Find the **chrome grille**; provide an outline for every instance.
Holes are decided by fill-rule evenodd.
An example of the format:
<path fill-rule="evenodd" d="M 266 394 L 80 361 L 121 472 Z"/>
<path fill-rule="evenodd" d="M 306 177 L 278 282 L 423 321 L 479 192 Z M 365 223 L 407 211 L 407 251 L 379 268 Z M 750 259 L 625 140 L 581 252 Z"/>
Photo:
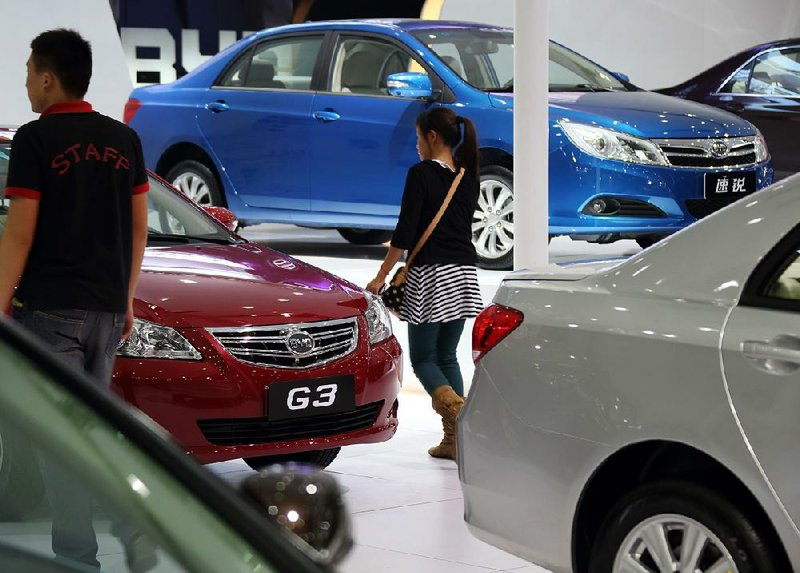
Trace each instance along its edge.
<path fill-rule="evenodd" d="M 320 366 L 341 358 L 353 352 L 357 346 L 358 336 L 358 326 L 356 317 L 322 322 L 236 328 L 216 328 L 207 330 L 229 353 L 242 362 L 273 368 L 298 369 Z M 306 352 L 299 353 L 291 349 L 288 338 L 299 333 L 306 333 L 313 341 L 313 348 Z"/>
<path fill-rule="evenodd" d="M 756 137 L 740 137 L 736 138 L 673 139 L 655 139 L 651 141 L 659 146 L 671 165 L 677 167 L 713 169 L 735 167 L 750 167 L 756 164 Z M 727 145 L 728 151 L 723 155 L 714 154 L 711 146 L 722 141 Z"/>

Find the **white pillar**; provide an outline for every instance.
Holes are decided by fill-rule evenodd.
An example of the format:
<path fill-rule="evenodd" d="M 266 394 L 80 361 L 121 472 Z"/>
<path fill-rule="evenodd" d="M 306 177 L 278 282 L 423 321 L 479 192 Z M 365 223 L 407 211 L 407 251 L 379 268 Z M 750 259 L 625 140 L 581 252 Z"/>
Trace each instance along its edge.
<path fill-rule="evenodd" d="M 515 0 L 514 123 L 514 236 L 515 240 L 514 259 L 514 269 L 548 266 L 548 164 L 549 18 L 549 0 Z"/>

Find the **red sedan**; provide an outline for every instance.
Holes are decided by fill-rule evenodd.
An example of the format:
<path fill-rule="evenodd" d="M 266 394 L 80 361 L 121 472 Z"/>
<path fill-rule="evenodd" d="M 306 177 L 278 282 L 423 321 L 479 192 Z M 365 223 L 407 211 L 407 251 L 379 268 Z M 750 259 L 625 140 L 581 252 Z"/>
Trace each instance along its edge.
<path fill-rule="evenodd" d="M 241 458 L 255 468 L 277 461 L 296 460 L 327 466 L 343 445 L 390 440 L 396 431 L 401 372 L 401 348 L 393 335 L 389 315 L 378 298 L 341 279 L 271 249 L 245 241 L 227 228 L 236 226 L 232 214 L 216 207 L 211 216 L 153 175 L 148 200 L 148 245 L 135 299 L 135 324 L 132 336 L 118 351 L 112 388 L 170 432 L 186 450 L 204 463 Z M 0 188 L 8 155 L 8 144 L 0 140 Z"/>

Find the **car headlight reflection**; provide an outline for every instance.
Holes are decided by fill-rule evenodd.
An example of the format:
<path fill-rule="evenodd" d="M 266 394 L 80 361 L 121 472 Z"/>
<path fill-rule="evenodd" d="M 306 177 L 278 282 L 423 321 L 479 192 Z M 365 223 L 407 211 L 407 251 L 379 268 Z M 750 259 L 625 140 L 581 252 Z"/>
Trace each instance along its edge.
<path fill-rule="evenodd" d="M 371 344 L 376 344 L 388 338 L 392 335 L 392 329 L 390 316 L 388 311 L 380 298 L 368 292 L 364 292 L 368 302 L 368 307 L 366 311 L 365 316 L 367 323 L 369 340 Z"/>
<path fill-rule="evenodd" d="M 119 348 L 117 352 L 118 356 L 137 358 L 150 358 L 188 360 L 200 360 L 202 357 L 199 351 L 195 348 L 179 333 L 175 329 L 134 318 L 133 330 L 129 338 Z"/>
<path fill-rule="evenodd" d="M 766 161 L 769 157 L 769 153 L 766 141 L 761 132 L 757 130 L 755 142 L 756 160 L 759 163 Z"/>
<path fill-rule="evenodd" d="M 579 123 L 575 123 L 565 120 L 560 120 L 559 125 L 573 144 L 586 153 L 594 157 L 648 165 L 657 165 L 666 166 L 670 165 L 660 148 L 655 144 L 648 140 L 628 135 L 617 131 Z"/>

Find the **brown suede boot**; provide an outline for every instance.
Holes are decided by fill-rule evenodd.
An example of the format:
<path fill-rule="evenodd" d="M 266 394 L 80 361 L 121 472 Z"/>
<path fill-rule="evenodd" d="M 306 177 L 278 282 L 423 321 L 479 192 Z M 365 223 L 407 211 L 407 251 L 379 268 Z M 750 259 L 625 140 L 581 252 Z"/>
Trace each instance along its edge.
<path fill-rule="evenodd" d="M 456 418 L 464 403 L 464 399 L 456 394 L 452 387 L 448 386 L 441 386 L 434 391 L 431 396 L 433 408 L 442 418 L 443 430 L 444 435 L 440 444 L 428 450 L 429 455 L 433 457 L 456 460 L 456 441 L 455 428 Z"/>

